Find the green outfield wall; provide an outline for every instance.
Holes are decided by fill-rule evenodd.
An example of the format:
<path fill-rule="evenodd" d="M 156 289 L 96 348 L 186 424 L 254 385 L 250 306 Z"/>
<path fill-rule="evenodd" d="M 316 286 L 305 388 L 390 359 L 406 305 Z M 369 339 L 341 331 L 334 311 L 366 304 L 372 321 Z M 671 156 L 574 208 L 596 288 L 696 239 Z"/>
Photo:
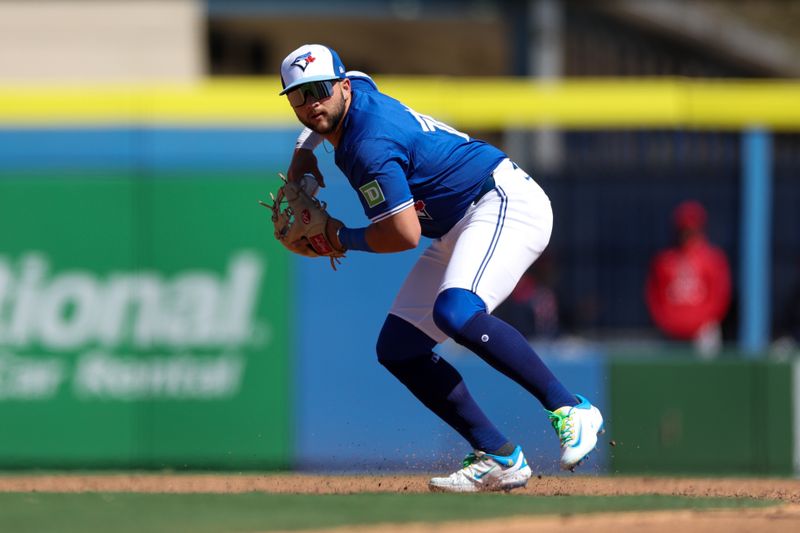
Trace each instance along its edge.
<path fill-rule="evenodd" d="M 4 172 L 0 179 L 0 404 L 0 468 L 94 467 L 259 468 L 286 467 L 290 462 L 291 422 L 288 322 L 288 255 L 265 237 L 264 219 L 255 199 L 277 185 L 260 174 L 182 174 L 177 172 L 69 171 L 64 168 L 51 172 Z"/>
<path fill-rule="evenodd" d="M 795 397 L 792 366 L 789 362 L 743 361 L 649 360 L 616 359 L 609 366 L 612 427 L 616 446 L 611 449 L 611 471 L 621 473 L 790 475 L 793 469 Z"/>

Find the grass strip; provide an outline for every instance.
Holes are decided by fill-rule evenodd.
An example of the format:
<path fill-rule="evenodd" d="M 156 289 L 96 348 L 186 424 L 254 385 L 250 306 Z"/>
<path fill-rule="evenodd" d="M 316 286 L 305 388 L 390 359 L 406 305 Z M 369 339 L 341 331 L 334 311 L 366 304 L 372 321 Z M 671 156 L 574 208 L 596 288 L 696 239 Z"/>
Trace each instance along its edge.
<path fill-rule="evenodd" d="M 531 515 L 683 509 L 715 509 L 771 506 L 780 502 L 742 498 L 697 498 L 655 495 L 613 496 L 532 496 L 509 494 L 388 494 L 316 495 L 251 493 L 234 494 L 32 493 L 1 493 L 0 498 L 0 531 L 20 533 L 159 533 L 164 532 L 223 533 L 282 530 L 298 530 L 360 524 L 418 522 L 434 522 Z"/>

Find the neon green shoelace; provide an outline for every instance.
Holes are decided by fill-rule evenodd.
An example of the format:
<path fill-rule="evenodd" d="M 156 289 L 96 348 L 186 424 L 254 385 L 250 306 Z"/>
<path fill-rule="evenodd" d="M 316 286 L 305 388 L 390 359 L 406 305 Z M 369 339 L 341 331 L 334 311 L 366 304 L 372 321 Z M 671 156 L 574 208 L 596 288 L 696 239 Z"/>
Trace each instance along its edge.
<path fill-rule="evenodd" d="M 473 453 L 469 453 L 463 460 L 462 463 L 462 467 L 466 468 L 477 462 L 478 460 L 477 456 Z"/>
<path fill-rule="evenodd" d="M 562 446 L 564 445 L 573 438 L 574 431 L 571 417 L 554 412 L 546 411 L 552 425 L 559 437 Z"/>

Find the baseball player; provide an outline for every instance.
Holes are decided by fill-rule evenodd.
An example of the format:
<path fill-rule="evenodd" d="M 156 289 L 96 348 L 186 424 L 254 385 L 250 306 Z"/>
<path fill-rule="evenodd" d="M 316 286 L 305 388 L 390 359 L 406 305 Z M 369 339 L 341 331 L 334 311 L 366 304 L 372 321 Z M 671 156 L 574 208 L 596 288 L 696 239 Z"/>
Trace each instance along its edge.
<path fill-rule="evenodd" d="M 500 150 L 406 106 L 379 91 L 371 78 L 360 72 L 347 72 L 335 51 L 320 44 L 303 45 L 288 55 L 281 64 L 282 92 L 305 129 L 299 137 L 288 174 L 290 181 L 312 172 L 324 186 L 313 151 L 325 139 L 335 148 L 335 162 L 355 191 L 370 222 L 367 227 L 351 228 L 331 217 L 325 227 L 325 236 L 334 250 L 391 253 L 416 248 L 422 235 L 433 239 L 407 277 L 388 314 L 377 340 L 377 359 L 425 405 L 461 435 L 474 448 L 454 474 L 429 480 L 431 490 L 457 492 L 504 490 L 525 486 L 532 473 L 520 447 L 501 433 L 476 404 L 457 370 L 431 350 L 449 337 L 528 390 L 543 404 L 561 441 L 561 468 L 574 469 L 595 447 L 604 422 L 601 413 L 588 400 L 565 389 L 518 331 L 490 314 L 510 293 L 528 267 L 539 257 L 549 242 L 553 220 L 549 199 L 537 183 Z"/>

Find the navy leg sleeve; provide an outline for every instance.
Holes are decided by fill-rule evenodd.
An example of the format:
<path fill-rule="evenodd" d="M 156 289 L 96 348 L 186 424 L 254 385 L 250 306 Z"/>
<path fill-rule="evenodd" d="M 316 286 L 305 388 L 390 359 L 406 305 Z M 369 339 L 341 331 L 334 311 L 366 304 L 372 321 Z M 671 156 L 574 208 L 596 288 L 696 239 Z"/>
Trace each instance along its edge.
<path fill-rule="evenodd" d="M 550 371 L 523 336 L 509 324 L 487 313 L 485 305 L 477 295 L 465 289 L 454 288 L 445 290 L 438 296 L 434 306 L 434 321 L 439 328 L 458 343 L 473 351 L 493 367 L 509 377 L 525 388 L 539 400 L 545 408 L 551 411 L 563 406 L 577 405 L 577 400 Z"/>
<path fill-rule="evenodd" d="M 399 317 L 389 314 L 380 333 L 376 347 L 379 361 L 427 407 L 464 437 L 473 448 L 491 453 L 501 448 L 508 441 L 489 420 L 471 396 L 459 372 L 446 361 L 432 352 L 436 342 L 417 328 Z"/>

